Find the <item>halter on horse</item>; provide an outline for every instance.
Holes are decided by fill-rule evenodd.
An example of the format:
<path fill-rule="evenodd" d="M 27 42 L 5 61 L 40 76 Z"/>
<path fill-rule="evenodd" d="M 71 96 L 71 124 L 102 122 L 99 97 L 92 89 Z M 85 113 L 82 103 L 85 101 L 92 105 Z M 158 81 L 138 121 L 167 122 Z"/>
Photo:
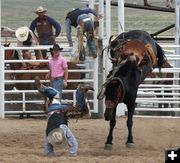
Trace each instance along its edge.
<path fill-rule="evenodd" d="M 109 42 L 108 50 L 110 48 L 110 58 L 112 62 L 113 66 L 108 76 L 106 81 L 100 90 L 98 95 L 98 99 L 102 99 L 105 95 L 105 103 L 106 107 L 104 116 L 106 121 L 110 120 L 110 128 L 106 143 L 105 144 L 105 148 L 112 148 L 113 130 L 116 123 L 116 108 L 118 103 L 122 102 L 127 105 L 128 113 L 127 125 L 128 129 L 128 136 L 126 144 L 130 147 L 134 146 L 133 136 L 132 134 L 133 116 L 135 108 L 135 103 L 137 95 L 138 85 L 143 82 L 146 76 L 151 73 L 153 68 L 157 67 L 160 69 L 162 65 L 165 61 L 165 57 L 163 52 L 161 48 L 151 37 L 148 33 L 143 31 L 138 30 L 134 30 L 121 34 L 112 41 Z"/>

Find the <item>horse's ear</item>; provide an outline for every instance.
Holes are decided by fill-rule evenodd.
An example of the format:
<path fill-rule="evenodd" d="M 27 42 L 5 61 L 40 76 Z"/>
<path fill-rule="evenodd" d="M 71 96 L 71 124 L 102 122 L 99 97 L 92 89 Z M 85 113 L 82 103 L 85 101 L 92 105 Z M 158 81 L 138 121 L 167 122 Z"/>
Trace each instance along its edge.
<path fill-rule="evenodd" d="M 114 35 L 111 35 L 109 39 L 109 44 L 111 44 L 111 41 Z"/>
<path fill-rule="evenodd" d="M 9 46 L 7 47 L 9 47 L 11 43 L 9 41 L 7 45 Z"/>

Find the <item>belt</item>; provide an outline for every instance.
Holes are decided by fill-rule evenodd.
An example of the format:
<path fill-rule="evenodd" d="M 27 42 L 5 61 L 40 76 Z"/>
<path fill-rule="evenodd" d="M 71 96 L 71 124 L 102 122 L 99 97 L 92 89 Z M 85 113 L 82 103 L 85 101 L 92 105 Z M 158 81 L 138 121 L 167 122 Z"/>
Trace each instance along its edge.
<path fill-rule="evenodd" d="M 91 21 L 91 18 L 86 18 L 82 20 L 84 22 Z"/>
<path fill-rule="evenodd" d="M 65 78 L 62 76 L 60 77 L 51 78 L 54 80 L 63 79 Z"/>

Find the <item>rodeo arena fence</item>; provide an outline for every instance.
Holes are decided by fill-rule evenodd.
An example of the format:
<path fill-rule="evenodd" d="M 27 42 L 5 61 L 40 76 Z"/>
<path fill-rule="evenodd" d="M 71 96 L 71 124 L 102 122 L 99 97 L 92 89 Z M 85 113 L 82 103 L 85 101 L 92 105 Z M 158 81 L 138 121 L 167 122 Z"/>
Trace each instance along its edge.
<path fill-rule="evenodd" d="M 34 73 L 38 74 L 39 73 L 46 75 L 49 70 L 47 65 L 47 69 L 43 70 L 12 70 L 6 67 L 10 64 L 14 63 L 33 62 L 48 62 L 48 60 L 5 60 L 5 50 L 44 50 L 49 50 L 50 46 L 25 47 L 5 47 L 1 46 L 1 56 L 0 60 L 1 64 L 0 73 L 0 91 L 1 89 L 0 95 L 1 101 L 0 106 L 1 104 L 0 111 L 0 117 L 3 118 L 7 115 L 19 115 L 23 116 L 24 113 L 28 115 L 33 114 L 45 114 L 44 110 L 45 102 L 44 98 L 39 94 L 37 90 L 32 90 L 25 88 L 28 90 L 19 90 L 16 88 L 16 84 L 33 84 L 35 80 L 26 80 L 6 79 L 6 76 L 9 76 L 11 74 L 21 74 L 30 73 L 30 74 Z M 94 94 L 88 98 L 88 102 L 91 108 L 91 112 L 97 113 L 98 103 L 97 99 L 94 97 L 97 97 L 98 86 L 97 85 L 98 79 L 97 75 L 98 69 L 97 71 L 98 66 L 97 64 L 98 59 L 92 59 L 88 58 L 84 63 L 76 64 L 82 69 L 69 69 L 68 72 L 71 73 L 79 72 L 85 74 L 83 79 L 76 79 L 68 80 L 68 83 L 83 83 L 91 85 L 95 90 L 89 93 Z M 63 90 L 63 94 L 71 94 L 72 98 L 71 100 L 67 99 L 66 102 L 69 102 L 75 105 L 75 93 L 76 89 L 71 90 Z M 65 47 L 61 54 L 67 58 L 68 62 L 73 48 Z M 14 88 L 11 90 L 6 90 L 5 87 L 14 83 Z M 42 83 L 49 85 L 50 80 L 41 80 Z M 39 105 L 40 108 L 35 107 Z"/>
<path fill-rule="evenodd" d="M 172 67 L 170 68 L 162 68 L 161 71 L 162 74 L 161 77 L 153 78 L 146 78 L 144 83 L 139 86 L 137 99 L 136 100 L 136 114 L 147 115 L 154 113 L 159 115 L 163 115 L 162 112 L 166 115 L 174 116 L 179 116 L 180 110 L 180 41 L 179 37 L 180 25 L 180 20 L 179 22 L 180 14 L 180 0 L 175 0 L 175 12 L 176 18 L 175 27 L 176 25 L 175 43 L 170 45 L 168 42 L 165 44 L 160 44 L 164 51 L 168 61 Z M 44 99 L 37 97 L 38 91 L 36 90 L 19 90 L 15 87 L 11 90 L 6 90 L 5 86 L 12 83 L 19 84 L 28 83 L 32 84 L 35 80 L 15 80 L 17 79 L 9 80 L 5 79 L 6 75 L 14 73 L 37 73 L 37 72 L 46 74 L 49 70 L 8 70 L 4 67 L 8 64 L 13 63 L 31 62 L 30 60 L 5 60 L 5 51 L 10 49 L 17 50 L 29 49 L 34 50 L 41 49 L 49 49 L 49 46 L 40 46 L 28 48 L 16 47 L 5 47 L 1 46 L 0 51 L 1 55 L 0 56 L 0 100 L 1 98 L 0 107 L 0 118 L 4 118 L 7 114 L 39 114 L 44 113 L 43 109 L 42 104 L 44 104 Z M 68 72 L 81 72 L 86 74 L 84 78 L 80 80 L 81 79 L 68 80 L 68 83 L 76 83 L 78 82 L 87 83 L 94 87 L 94 91 L 90 97 L 89 101 L 91 108 L 91 112 L 100 114 L 102 117 L 104 109 L 104 101 L 98 101 L 97 98 L 98 89 L 105 81 L 105 79 L 111 67 L 111 64 L 105 53 L 103 57 L 97 57 L 96 59 L 88 58 L 80 65 L 83 69 L 73 70 L 73 69 Z M 99 20 L 99 27 L 98 36 L 102 43 L 103 47 L 108 45 L 108 40 L 111 35 L 111 0 L 106 0 L 106 4 L 104 4 L 104 0 L 89 0 L 89 7 L 94 8 L 96 6 L 100 14 L 104 15 L 105 21 L 102 19 Z M 118 19 L 117 23 L 118 29 L 118 33 L 124 32 L 124 0 L 117 0 L 118 4 Z M 117 109 L 118 115 L 126 115 L 126 108 L 123 104 L 119 104 Z M 62 53 L 62 54 L 68 58 L 71 56 L 72 49 L 67 46 Z M 64 90 L 63 94 L 67 93 L 71 93 L 73 97 L 71 101 L 75 104 L 75 89 L 73 90 Z M 163 76 L 167 73 L 173 74 L 173 77 L 169 78 Z M 36 60 L 36 62 L 48 62 L 48 60 Z M 165 84 L 164 85 L 165 81 L 171 81 L 171 84 Z M 158 73 L 158 69 L 154 69 L 153 71 Z M 155 81 L 159 81 L 159 84 L 155 84 L 154 80 Z M 37 105 L 41 105 L 39 109 L 36 108 Z M 46 83 L 50 81 L 48 81 L 41 81 Z"/>
<path fill-rule="evenodd" d="M 177 61 L 180 61 L 180 54 L 175 54 L 175 49 L 180 47 L 180 46 L 170 45 L 161 45 L 163 48 L 168 61 L 172 67 L 170 68 L 161 68 L 162 77 L 150 78 L 146 78 L 144 83 L 139 86 L 138 92 L 138 96 L 136 100 L 136 114 L 143 115 L 151 115 L 152 111 L 156 115 L 162 115 L 179 116 L 180 108 L 180 68 L 175 66 Z M 36 73 L 44 73 L 44 75 L 49 71 L 48 69 L 44 70 L 15 70 L 7 69 L 7 65 L 12 63 L 33 62 L 48 62 L 48 60 L 5 60 L 5 50 L 26 50 L 49 49 L 50 46 L 24 47 L 5 47 L 1 46 L 0 64 L 1 66 L 0 76 L 1 80 L 0 87 L 1 90 L 0 95 L 1 98 L 0 117 L 3 118 L 7 115 L 22 115 L 40 114 L 44 115 L 44 98 L 39 94 L 37 90 L 29 90 L 27 87 L 27 90 L 18 90 L 15 85 L 17 84 L 30 83 L 34 83 L 34 80 L 17 80 L 14 78 L 13 80 L 9 80 L 4 77 L 9 75 L 7 74 Z M 90 104 L 91 112 L 94 113 L 98 113 L 98 102 L 97 98 L 98 88 L 98 66 L 101 66 L 97 63 L 99 58 L 94 59 L 92 58 L 87 58 L 84 62 L 78 65 L 82 67 L 81 69 L 69 69 L 69 72 L 79 72 L 87 74 L 83 79 L 78 79 L 68 80 L 68 83 L 85 83 L 89 84 L 94 87 L 95 92 L 90 92 L 92 95 L 88 100 Z M 65 99 L 75 105 L 75 89 L 71 90 L 64 90 L 62 94 L 71 94 L 73 98 L 71 99 Z M 61 53 L 69 60 L 71 55 L 72 49 L 67 46 Z M 127 110 L 121 103 L 118 107 L 119 115 L 124 115 Z M 14 88 L 11 90 L 7 90 L 4 88 L 10 84 L 14 84 Z M 163 77 L 166 73 L 172 73 L 174 77 L 170 78 Z M 164 84 L 163 85 L 164 81 L 172 81 L 172 84 Z M 50 81 L 41 80 L 41 81 L 46 84 Z M 159 72 L 159 69 L 154 69 L 153 72 Z M 155 84 L 157 80 L 161 84 Z M 100 82 L 103 84 L 103 81 Z"/>

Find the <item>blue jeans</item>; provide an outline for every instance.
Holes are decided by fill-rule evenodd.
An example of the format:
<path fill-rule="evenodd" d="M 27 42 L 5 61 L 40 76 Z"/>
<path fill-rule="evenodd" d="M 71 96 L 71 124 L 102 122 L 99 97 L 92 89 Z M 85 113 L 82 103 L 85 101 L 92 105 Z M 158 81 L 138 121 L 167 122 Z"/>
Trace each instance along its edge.
<path fill-rule="evenodd" d="M 48 87 L 44 86 L 38 91 L 43 94 L 47 97 L 51 99 L 52 99 L 60 93 L 55 89 L 51 87 Z M 71 105 L 66 104 L 62 104 L 59 102 L 60 103 L 55 103 L 51 104 L 48 106 L 48 110 L 46 111 L 50 112 L 56 110 L 65 110 L 71 107 Z"/>
<path fill-rule="evenodd" d="M 62 98 L 62 92 L 64 83 L 63 85 L 64 81 L 64 79 L 62 78 L 56 78 L 58 79 L 53 79 L 51 82 L 51 86 L 59 92 L 60 101 Z"/>
<path fill-rule="evenodd" d="M 40 40 L 39 39 L 40 45 L 52 45 L 50 38 L 50 36 L 46 36 L 42 37 L 42 36 L 39 38 Z M 44 58 L 48 57 L 47 56 L 47 50 L 41 50 L 43 57 Z"/>
<path fill-rule="evenodd" d="M 81 111 L 83 111 L 84 107 L 87 105 L 85 99 L 85 95 L 84 91 L 83 91 L 78 88 L 76 91 L 76 105 L 80 105 Z"/>
<path fill-rule="evenodd" d="M 95 55 L 97 52 L 97 48 L 94 38 L 94 26 L 92 21 L 86 21 L 88 22 L 84 22 L 84 33 L 87 32 L 87 45 L 91 54 Z"/>

